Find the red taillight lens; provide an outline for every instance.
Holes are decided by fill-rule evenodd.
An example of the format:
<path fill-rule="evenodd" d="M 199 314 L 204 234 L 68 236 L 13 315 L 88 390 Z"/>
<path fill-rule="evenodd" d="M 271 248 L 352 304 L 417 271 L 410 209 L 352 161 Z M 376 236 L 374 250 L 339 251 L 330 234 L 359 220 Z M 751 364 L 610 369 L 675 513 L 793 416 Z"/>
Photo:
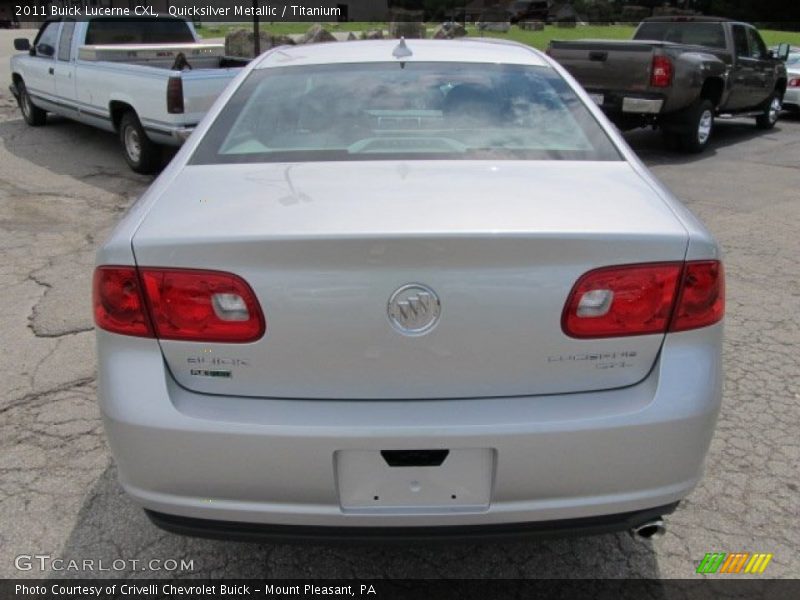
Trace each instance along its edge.
<path fill-rule="evenodd" d="M 183 93 L 182 78 L 178 76 L 179 77 L 171 77 L 168 79 L 167 90 L 167 110 L 169 114 L 180 114 L 184 113 L 184 100 Z"/>
<path fill-rule="evenodd" d="M 790 79 L 788 83 L 788 87 L 800 87 L 800 78 L 792 78 L 794 79 Z"/>
<path fill-rule="evenodd" d="M 116 333 L 127 335 L 145 337 L 152 337 L 152 329 L 146 313 L 136 269 L 132 267 L 123 267 L 106 266 L 95 269 L 93 284 L 93 304 L 95 323 L 102 329 Z"/>
<path fill-rule="evenodd" d="M 582 276 L 575 285 L 565 307 L 562 319 L 562 328 L 567 335 L 579 338 L 613 337 L 665 332 L 671 316 L 675 293 L 681 272 L 681 263 L 657 263 L 644 265 L 630 265 L 597 269 Z"/>
<path fill-rule="evenodd" d="M 673 77 L 673 66 L 671 60 L 665 56 L 655 56 L 652 63 L 651 86 L 661 88 L 668 87 L 671 85 Z"/>
<path fill-rule="evenodd" d="M 686 264 L 679 297 L 672 323 L 669 331 L 682 331 L 711 325 L 720 321 L 724 315 L 724 270 L 722 264 L 718 261 L 695 261 Z"/>
<path fill-rule="evenodd" d="M 718 261 L 694 261 L 685 263 L 655 263 L 601 268 L 586 273 L 576 283 L 566 303 L 562 317 L 562 329 L 567 335 L 577 338 L 617 337 L 681 331 L 712 325 L 722 319 L 724 312 L 724 280 L 722 264 Z"/>
<path fill-rule="evenodd" d="M 182 269 L 145 268 L 137 272 L 135 268 L 103 266 L 96 269 L 94 277 L 94 306 L 95 320 L 98 327 L 115 333 L 172 340 L 235 343 L 252 342 L 262 337 L 266 327 L 262 311 L 254 293 L 247 283 L 238 276 L 224 272 Z"/>
<path fill-rule="evenodd" d="M 265 321 L 254 293 L 247 283 L 236 275 L 213 271 L 144 268 L 140 270 L 156 336 L 161 339 L 235 343 L 253 342 L 263 336 L 265 329 Z"/>

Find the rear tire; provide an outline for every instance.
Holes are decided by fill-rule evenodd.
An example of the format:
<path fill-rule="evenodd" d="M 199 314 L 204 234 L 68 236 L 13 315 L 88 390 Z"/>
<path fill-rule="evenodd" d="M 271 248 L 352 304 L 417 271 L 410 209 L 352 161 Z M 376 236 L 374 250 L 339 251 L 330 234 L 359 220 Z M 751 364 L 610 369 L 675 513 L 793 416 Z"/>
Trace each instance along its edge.
<path fill-rule="evenodd" d="M 26 123 L 31 126 L 42 126 L 46 124 L 46 111 L 39 108 L 34 105 L 23 81 L 21 80 L 17 83 L 18 97 L 18 103 L 23 117 Z"/>
<path fill-rule="evenodd" d="M 701 98 L 693 105 L 687 109 L 682 120 L 683 130 L 679 135 L 680 146 L 686 153 L 701 153 L 707 146 L 712 134 L 714 126 L 714 105 L 710 100 Z"/>
<path fill-rule="evenodd" d="M 123 154 L 127 163 L 133 171 L 143 174 L 151 174 L 159 168 L 161 154 L 159 146 L 151 141 L 147 136 L 135 112 L 131 110 L 125 113 L 120 120 L 119 133 Z"/>
<path fill-rule="evenodd" d="M 776 124 L 779 118 L 782 107 L 781 99 L 778 93 L 773 93 L 765 103 L 763 109 L 764 112 L 756 118 L 756 124 L 758 128 L 766 130 L 772 129 Z"/>

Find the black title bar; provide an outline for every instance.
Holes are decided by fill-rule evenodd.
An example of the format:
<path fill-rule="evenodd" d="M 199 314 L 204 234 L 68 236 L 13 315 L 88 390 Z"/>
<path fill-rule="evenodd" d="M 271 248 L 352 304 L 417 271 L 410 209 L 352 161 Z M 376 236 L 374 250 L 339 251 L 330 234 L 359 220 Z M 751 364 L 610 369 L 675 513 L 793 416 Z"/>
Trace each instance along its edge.
<path fill-rule="evenodd" d="M 707 14 L 717 11 L 715 16 L 760 23 L 784 23 L 788 29 L 800 30 L 800 3 L 792 0 L 728 0 L 724 3 L 701 0 L 680 3 L 651 0 L 623 1 L 609 0 L 565 2 L 530 2 L 522 15 L 511 0 L 494 2 L 479 0 L 95 0 L 0 0 L 0 23 L 32 23 L 50 18 L 67 17 L 81 19 L 102 17 L 167 16 L 181 17 L 200 22 L 244 22 L 256 18 L 264 22 L 354 22 L 422 21 L 431 22 L 454 20 L 459 22 L 537 20 L 553 23 L 562 22 L 606 23 L 611 22 L 637 22 L 646 16 Z"/>
<path fill-rule="evenodd" d="M 564 580 L 268 580 L 210 580 L 188 579 L 171 580 L 133 579 L 54 579 L 0 580 L 0 598 L 7 600 L 83 600 L 91 598 L 153 600 L 173 599 L 190 600 L 248 599 L 343 600 L 417 600 L 514 600 L 536 600 L 592 598 L 599 600 L 658 600 L 753 599 L 788 600 L 800 597 L 800 580 L 743 579 L 732 576 L 722 579 L 709 579 L 699 576 L 695 579 L 674 580 L 633 579 L 587 580 L 576 579 Z"/>

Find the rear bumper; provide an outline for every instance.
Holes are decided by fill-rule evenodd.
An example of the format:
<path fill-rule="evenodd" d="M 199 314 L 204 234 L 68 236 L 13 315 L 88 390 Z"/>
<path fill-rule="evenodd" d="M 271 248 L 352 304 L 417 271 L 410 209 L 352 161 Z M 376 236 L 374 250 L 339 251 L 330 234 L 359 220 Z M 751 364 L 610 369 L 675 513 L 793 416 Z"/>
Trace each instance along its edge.
<path fill-rule="evenodd" d="M 145 126 L 145 130 L 149 138 L 156 143 L 169 146 L 180 146 L 185 142 L 194 130 L 194 127 L 176 127 L 168 130 L 164 129 L 158 129 L 151 127 Z"/>
<path fill-rule="evenodd" d="M 783 106 L 786 108 L 790 108 L 795 110 L 800 109 L 800 88 L 789 88 L 786 92 L 783 99 Z"/>
<path fill-rule="evenodd" d="M 187 127 L 181 128 L 173 131 L 173 136 L 177 139 L 180 144 L 184 143 L 191 135 L 195 128 L 193 127 Z"/>
<path fill-rule="evenodd" d="M 99 394 L 107 433 L 124 489 L 145 509 L 166 515 L 232 523 L 311 527 L 409 528 L 494 526 L 551 522 L 639 512 L 675 503 L 687 495 L 699 480 L 720 405 L 722 380 L 721 353 L 722 324 L 669 336 L 653 370 L 640 384 L 617 390 L 547 396 L 460 400 L 402 401 L 284 400 L 214 396 L 194 393 L 179 387 L 167 372 L 156 341 L 98 332 Z M 425 509 L 357 510 L 341 507 L 334 456 L 344 450 L 418 449 L 423 448 L 492 448 L 495 460 L 489 505 L 476 510 Z M 198 523 L 161 517 L 160 525 L 191 528 Z"/>
<path fill-rule="evenodd" d="M 610 90 L 587 90 L 591 94 L 603 96 L 603 102 L 601 107 L 607 114 L 630 115 L 658 115 L 662 112 L 666 104 L 666 99 L 663 95 L 646 93 L 629 92 Z"/>
<path fill-rule="evenodd" d="M 345 541 L 349 543 L 420 542 L 465 540 L 470 542 L 512 540 L 520 538 L 539 538 L 592 535 L 630 530 L 649 521 L 672 513 L 677 508 L 678 502 L 672 504 L 645 510 L 612 515 L 528 523 L 466 526 L 410 527 L 326 527 L 259 524 L 183 517 L 146 510 L 147 517 L 158 527 L 172 533 L 205 538 L 257 542 L 319 543 Z"/>

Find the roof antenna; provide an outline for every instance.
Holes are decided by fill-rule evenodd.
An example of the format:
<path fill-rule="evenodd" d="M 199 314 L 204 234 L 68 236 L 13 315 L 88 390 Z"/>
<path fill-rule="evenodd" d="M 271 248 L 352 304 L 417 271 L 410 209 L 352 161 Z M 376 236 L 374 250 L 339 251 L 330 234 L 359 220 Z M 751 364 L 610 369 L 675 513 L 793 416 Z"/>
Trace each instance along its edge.
<path fill-rule="evenodd" d="M 400 59 L 408 57 L 413 55 L 413 53 L 407 46 L 404 37 L 400 37 L 400 41 L 393 51 L 392 54 L 395 58 Z"/>

